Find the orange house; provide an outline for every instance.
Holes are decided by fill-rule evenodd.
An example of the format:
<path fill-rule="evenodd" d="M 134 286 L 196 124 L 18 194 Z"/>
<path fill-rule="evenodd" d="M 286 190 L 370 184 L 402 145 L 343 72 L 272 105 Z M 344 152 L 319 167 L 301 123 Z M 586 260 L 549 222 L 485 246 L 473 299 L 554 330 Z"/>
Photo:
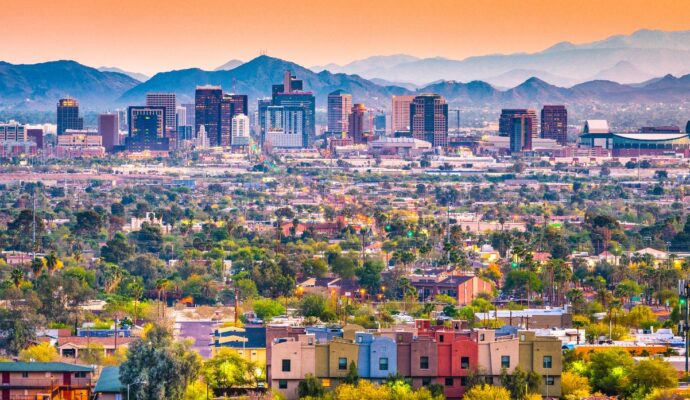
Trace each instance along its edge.
<path fill-rule="evenodd" d="M 0 371 L 2 378 L 0 389 L 0 400 L 20 399 L 25 400 L 33 399 L 48 400 L 58 399 L 71 400 L 88 400 L 91 394 L 93 373 L 93 368 L 86 366 L 57 362 L 0 362 Z"/>

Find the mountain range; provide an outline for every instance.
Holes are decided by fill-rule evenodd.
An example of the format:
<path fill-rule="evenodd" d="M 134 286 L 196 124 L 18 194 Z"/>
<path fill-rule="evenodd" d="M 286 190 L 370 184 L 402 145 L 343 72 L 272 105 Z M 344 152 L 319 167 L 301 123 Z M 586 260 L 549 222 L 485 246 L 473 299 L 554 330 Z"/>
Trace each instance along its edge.
<path fill-rule="evenodd" d="M 423 68 L 425 63 L 443 65 L 453 61 L 441 58 L 420 59 L 405 55 L 385 56 L 349 64 L 341 68 L 327 67 L 336 71 L 322 70 L 318 72 L 291 62 L 263 55 L 246 62 L 233 60 L 214 71 L 192 68 L 159 73 L 141 82 L 130 73 L 114 68 L 92 68 L 73 61 L 55 61 L 37 64 L 12 64 L 0 61 L 0 110 L 54 110 L 58 98 L 70 95 L 79 99 L 84 109 L 97 111 L 144 103 L 146 92 L 175 92 L 179 103 L 193 103 L 195 86 L 207 84 L 220 85 L 228 92 L 247 94 L 254 109 L 257 98 L 270 96 L 271 84 L 282 82 L 283 72 L 289 70 L 304 82 L 305 90 L 313 91 L 319 108 L 325 108 L 328 92 L 341 89 L 352 94 L 354 102 L 361 102 L 372 108 L 389 109 L 390 96 L 430 92 L 442 94 L 452 106 L 527 107 L 547 103 L 562 103 L 567 105 L 601 103 L 676 103 L 690 101 L 690 74 L 682 75 L 682 61 L 688 58 L 685 65 L 690 66 L 690 32 L 639 31 L 629 36 L 618 36 L 584 45 L 560 43 L 538 54 L 476 57 L 462 61 L 463 65 L 487 65 L 492 58 L 500 66 L 508 60 L 544 59 L 544 65 L 512 65 L 510 70 L 501 72 L 501 68 L 487 66 L 484 74 L 491 76 L 486 80 L 438 79 L 429 84 L 417 84 L 407 76 L 388 74 L 381 78 L 366 79 L 360 75 L 340 71 L 353 69 L 367 75 L 378 69 L 402 71 Z M 675 54 L 674 74 L 666 73 L 656 74 L 640 67 L 640 61 L 619 60 L 603 69 L 590 68 L 573 74 L 566 70 L 545 72 L 548 60 L 562 59 L 561 63 L 573 62 L 573 70 L 584 61 L 575 61 L 578 57 L 587 58 L 591 64 L 602 64 L 591 52 L 600 53 L 602 58 L 611 58 L 610 54 L 629 54 L 633 52 Z M 432 78 L 439 70 L 429 65 L 427 70 L 419 70 L 417 75 Z M 566 84 L 554 84 L 552 80 L 566 80 Z M 574 76 L 587 76 L 584 82 Z M 669 64 L 660 59 L 659 64 Z"/>
<path fill-rule="evenodd" d="M 603 40 L 582 44 L 562 42 L 536 53 L 522 53 L 471 57 L 461 60 L 438 57 L 422 59 L 406 55 L 376 56 L 352 62 L 342 66 L 332 64 L 313 67 L 317 71 L 324 69 L 350 74 L 358 74 L 367 79 L 379 78 L 394 82 L 409 82 L 420 85 L 439 80 L 453 80 L 462 81 L 483 80 L 499 87 L 512 87 L 526 78 L 524 70 L 530 75 L 559 86 L 568 86 L 590 80 L 616 78 L 617 83 L 639 83 L 653 76 L 662 76 L 667 74 L 682 75 L 690 72 L 690 31 L 665 32 L 658 30 L 639 30 L 630 35 L 616 35 Z M 615 74 L 621 69 L 622 74 Z"/>

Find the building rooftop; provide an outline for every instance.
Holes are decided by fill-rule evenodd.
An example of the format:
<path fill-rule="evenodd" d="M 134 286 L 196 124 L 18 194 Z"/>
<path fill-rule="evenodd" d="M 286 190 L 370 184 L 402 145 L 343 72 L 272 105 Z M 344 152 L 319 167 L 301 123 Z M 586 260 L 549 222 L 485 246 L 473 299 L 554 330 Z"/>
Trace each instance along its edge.
<path fill-rule="evenodd" d="M 112 366 L 110 367 L 105 367 L 102 371 L 100 376 L 96 384 L 94 391 L 96 393 L 120 393 L 123 387 L 119 377 L 119 366 Z"/>
<path fill-rule="evenodd" d="M 0 372 L 93 372 L 92 368 L 88 366 L 73 364 L 58 362 L 0 362 Z"/>
<path fill-rule="evenodd" d="M 587 120 L 584 125 L 583 133 L 609 133 L 610 131 L 607 120 Z"/>

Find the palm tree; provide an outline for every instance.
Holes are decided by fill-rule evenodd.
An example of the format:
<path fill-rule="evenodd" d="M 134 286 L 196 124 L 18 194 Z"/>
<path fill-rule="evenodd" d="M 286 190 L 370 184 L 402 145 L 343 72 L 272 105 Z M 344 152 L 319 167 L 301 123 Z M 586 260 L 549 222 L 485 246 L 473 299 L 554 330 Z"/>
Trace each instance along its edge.
<path fill-rule="evenodd" d="M 46 264 L 45 258 L 41 258 L 37 257 L 32 260 L 31 266 L 31 270 L 33 274 L 34 278 L 37 278 L 43 270 L 45 268 Z"/>
<path fill-rule="evenodd" d="M 17 268 L 16 268 L 11 271 L 11 273 L 10 278 L 15 287 L 18 288 L 22 283 L 24 279 L 24 273 L 21 269 Z"/>
<path fill-rule="evenodd" d="M 159 318 L 161 315 L 161 299 L 163 290 L 165 289 L 168 283 L 168 280 L 163 278 L 158 278 L 155 285 L 157 291 L 158 297 L 158 310 Z"/>
<path fill-rule="evenodd" d="M 51 275 L 57 269 L 58 269 L 62 267 L 62 263 L 57 256 L 55 252 L 52 252 L 45 257 L 46 265 Z"/>

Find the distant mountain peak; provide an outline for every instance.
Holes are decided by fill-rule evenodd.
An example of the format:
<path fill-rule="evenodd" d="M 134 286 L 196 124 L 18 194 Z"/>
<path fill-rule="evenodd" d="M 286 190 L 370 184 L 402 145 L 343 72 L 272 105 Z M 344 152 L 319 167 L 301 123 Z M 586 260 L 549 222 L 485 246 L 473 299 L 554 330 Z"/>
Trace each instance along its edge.
<path fill-rule="evenodd" d="M 216 68 L 215 71 L 231 70 L 243 64 L 244 62 L 240 60 L 236 59 L 233 59 Z"/>

